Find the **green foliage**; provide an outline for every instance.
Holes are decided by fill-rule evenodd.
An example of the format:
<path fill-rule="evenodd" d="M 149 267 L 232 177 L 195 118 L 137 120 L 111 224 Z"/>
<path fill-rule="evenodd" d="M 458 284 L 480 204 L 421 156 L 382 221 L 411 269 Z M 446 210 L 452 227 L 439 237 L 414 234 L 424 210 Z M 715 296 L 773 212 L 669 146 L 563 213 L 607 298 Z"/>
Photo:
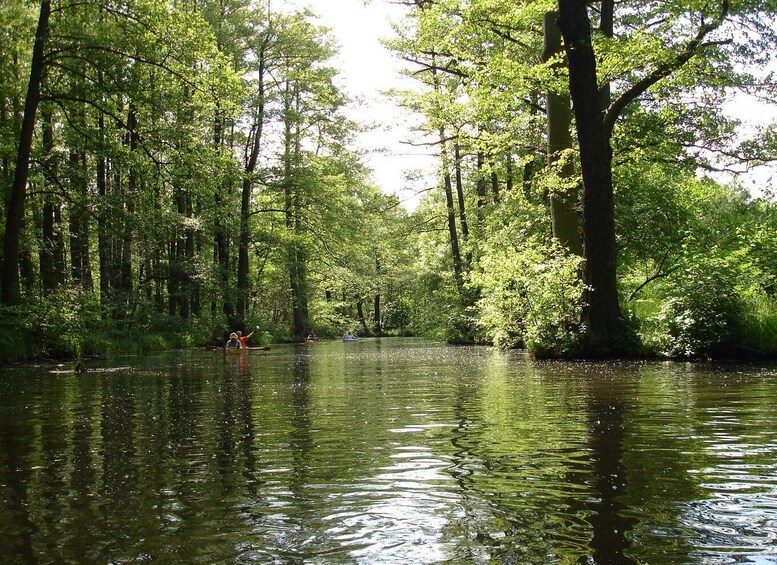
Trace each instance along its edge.
<path fill-rule="evenodd" d="M 2 320 L 2 359 L 8 361 L 28 360 L 39 357 L 48 358 L 76 358 L 95 353 L 100 346 L 100 339 L 96 336 L 101 330 L 100 312 L 93 296 L 63 289 L 37 300 L 27 302 L 23 308 L 4 308 L 0 316 Z"/>
<path fill-rule="evenodd" d="M 704 358 L 724 354 L 738 343 L 742 332 L 741 324 L 744 312 L 744 305 L 737 289 L 737 272 L 728 260 L 713 257 L 699 259 L 695 264 L 677 273 L 666 285 L 666 293 L 662 298 L 662 304 L 656 315 L 645 321 L 647 345 L 669 357 Z"/>
<path fill-rule="evenodd" d="M 497 346 L 510 347 L 523 344 L 537 356 L 558 355 L 574 355 L 580 344 L 580 319 L 582 307 L 582 284 L 580 280 L 581 258 L 566 254 L 558 244 L 543 244 L 529 239 L 520 248 L 510 248 L 484 256 L 482 260 L 482 270 L 474 280 L 481 288 L 483 297 L 479 300 L 480 322 Z"/>
<path fill-rule="evenodd" d="M 754 291 L 747 294 L 744 298 L 744 309 L 741 324 L 741 338 L 744 349 L 742 354 L 751 355 L 763 355 L 771 357 L 777 356 L 777 299 L 774 295 L 770 296 L 763 292 Z"/>

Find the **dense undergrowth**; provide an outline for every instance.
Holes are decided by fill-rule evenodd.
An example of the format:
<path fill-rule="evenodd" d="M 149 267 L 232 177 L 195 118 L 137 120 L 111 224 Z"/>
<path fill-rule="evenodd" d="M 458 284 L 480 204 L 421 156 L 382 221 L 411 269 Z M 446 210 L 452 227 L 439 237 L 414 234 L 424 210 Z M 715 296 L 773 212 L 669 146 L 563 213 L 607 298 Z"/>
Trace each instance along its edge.
<path fill-rule="evenodd" d="M 149 309 L 136 308 L 132 314 L 118 317 L 104 311 L 92 297 L 62 290 L 44 299 L 26 303 L 24 307 L 4 307 L 0 309 L 0 362 L 20 362 L 44 359 L 62 360 L 104 356 L 112 354 L 141 354 L 146 352 L 223 344 L 229 332 L 246 326 L 230 328 L 220 317 L 196 317 L 187 320 L 156 313 Z M 283 334 L 268 324 L 260 327 L 259 322 L 247 326 L 260 328 L 253 339 L 252 344 L 264 344 L 285 339 Z"/>

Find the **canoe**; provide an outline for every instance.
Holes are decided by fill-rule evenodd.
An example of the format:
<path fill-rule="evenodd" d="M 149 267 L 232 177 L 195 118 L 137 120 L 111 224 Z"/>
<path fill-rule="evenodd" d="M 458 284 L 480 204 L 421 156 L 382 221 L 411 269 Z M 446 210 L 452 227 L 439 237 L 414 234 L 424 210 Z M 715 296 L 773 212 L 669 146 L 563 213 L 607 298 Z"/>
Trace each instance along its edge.
<path fill-rule="evenodd" d="M 237 348 L 231 348 L 225 347 L 224 349 L 225 353 L 232 354 L 245 354 L 254 351 L 268 351 L 272 348 L 269 346 L 255 346 L 257 347 Z"/>

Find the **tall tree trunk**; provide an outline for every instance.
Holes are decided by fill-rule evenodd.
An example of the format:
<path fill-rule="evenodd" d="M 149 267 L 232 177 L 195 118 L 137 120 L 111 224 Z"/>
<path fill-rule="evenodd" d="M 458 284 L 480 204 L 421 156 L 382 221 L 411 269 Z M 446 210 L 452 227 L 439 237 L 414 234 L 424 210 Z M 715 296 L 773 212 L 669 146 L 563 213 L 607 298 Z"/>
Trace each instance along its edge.
<path fill-rule="evenodd" d="M 83 292 L 92 292 L 93 284 L 91 268 L 89 234 L 89 226 L 88 215 L 85 210 L 88 203 L 88 187 L 85 151 L 81 148 L 71 149 L 70 159 L 71 171 L 71 197 L 75 204 L 70 210 L 71 273 L 73 282 L 79 286 Z"/>
<path fill-rule="evenodd" d="M 570 252 L 582 257 L 583 251 L 577 209 L 579 198 L 577 186 L 567 188 L 563 186 L 572 183 L 575 173 L 571 154 L 572 144 L 571 130 L 572 122 L 571 106 L 569 95 L 552 90 L 547 91 L 547 132 L 548 164 L 558 175 L 560 187 L 550 195 L 551 222 L 553 236 Z M 546 63 L 562 52 L 561 34 L 556 22 L 557 12 L 551 11 L 545 14 L 543 20 L 544 47 L 541 60 Z M 562 65 L 556 64 L 553 69 L 558 71 Z"/>
<path fill-rule="evenodd" d="M 487 186 L 488 182 L 485 176 L 485 157 L 483 151 L 479 149 L 477 156 L 476 166 L 477 176 L 475 187 L 477 198 L 477 223 L 480 228 L 484 219 L 483 214 L 483 210 L 487 203 Z"/>
<path fill-rule="evenodd" d="M 228 189 L 224 185 L 216 190 L 214 197 L 215 210 L 214 231 L 214 263 L 218 270 L 223 296 L 222 311 L 231 326 L 234 322 L 235 313 L 232 301 L 232 294 L 229 284 L 230 261 L 229 252 L 229 239 L 227 230 L 220 215 L 224 206 L 222 200 L 222 193 Z M 224 140 L 224 119 L 221 111 L 217 109 L 214 121 L 214 145 L 218 154 L 222 153 Z M 216 304 L 215 299 L 211 306 L 214 311 Z"/>
<path fill-rule="evenodd" d="M 450 165 L 445 134 L 445 128 L 441 126 L 439 130 L 440 142 L 441 147 L 440 151 L 443 180 L 443 187 L 446 200 L 447 220 L 456 287 L 460 293 L 463 289 L 463 264 L 460 251 L 458 232 L 456 224 L 456 216 L 451 175 L 450 170 Z"/>
<path fill-rule="evenodd" d="M 500 196 L 499 181 L 497 173 L 495 168 L 495 164 L 492 160 L 491 165 L 491 172 L 490 176 L 491 182 L 491 186 L 493 198 L 495 204 L 499 204 L 500 200 Z"/>
<path fill-rule="evenodd" d="M 119 235 L 122 231 L 122 226 L 121 222 L 125 220 L 126 212 L 123 201 L 126 197 L 123 185 L 124 179 L 121 168 L 121 164 L 119 160 L 114 160 L 109 162 L 110 171 L 109 176 L 112 182 L 112 187 L 110 191 L 114 195 L 115 209 L 120 210 L 120 214 L 109 214 L 109 233 L 111 265 L 109 270 L 111 274 L 111 279 L 110 286 L 114 291 L 114 300 L 121 290 L 122 285 L 121 280 L 121 268 L 122 248 L 121 239 Z"/>
<path fill-rule="evenodd" d="M 293 115 L 298 116 L 298 107 L 293 107 L 292 103 L 299 104 L 299 92 L 287 82 L 284 103 L 284 181 L 286 216 L 286 227 L 291 239 L 289 247 L 289 267 L 292 307 L 292 333 L 297 339 L 308 335 L 308 309 L 306 280 L 307 276 L 306 255 L 302 242 L 302 216 L 301 187 L 297 186 L 294 174 L 300 163 L 300 149 L 299 126 L 293 127 Z"/>
<path fill-rule="evenodd" d="M 269 35 L 266 35 L 258 55 L 259 59 L 259 67 L 257 72 L 258 86 L 257 84 L 258 103 L 250 146 L 244 172 L 241 195 L 240 232 L 237 282 L 238 290 L 238 298 L 237 315 L 242 320 L 246 318 L 249 289 L 249 249 L 250 235 L 249 231 L 250 201 L 253 179 L 260 151 L 263 131 L 265 98 L 264 87 L 265 61 L 265 52 L 268 45 Z"/>
<path fill-rule="evenodd" d="M 2 271 L 0 282 L 3 304 L 10 305 L 18 303 L 20 299 L 19 276 L 19 253 L 21 232 L 25 211 L 25 201 L 30 159 L 37 109 L 40 99 L 40 90 L 45 65 L 44 56 L 44 49 L 48 34 L 48 27 L 51 10 L 51 0 L 43 0 L 41 5 L 32 56 L 30 76 L 25 102 L 24 115 L 20 135 L 14 177 L 7 212 L 4 239 L 4 249 Z"/>
<path fill-rule="evenodd" d="M 357 313 L 359 320 L 361 329 L 365 334 L 369 334 L 369 330 L 366 323 L 366 319 L 364 314 L 363 301 L 361 297 L 359 297 L 356 303 L 357 309 Z"/>
<path fill-rule="evenodd" d="M 134 164 L 130 163 L 128 174 L 126 191 L 124 196 L 125 204 L 125 214 L 123 232 L 121 241 L 120 282 L 119 288 L 122 292 L 123 298 L 127 303 L 131 305 L 133 289 L 132 272 L 133 264 L 132 249 L 134 236 L 133 231 L 135 208 L 135 201 L 138 191 L 138 172 Z M 129 141 L 129 149 L 131 154 L 135 154 L 138 148 L 137 115 L 134 106 L 130 104 L 127 122 Z"/>
<path fill-rule="evenodd" d="M 374 299 L 373 322 L 373 329 L 374 333 L 379 335 L 383 332 L 381 320 L 381 291 L 380 286 L 382 266 L 380 259 L 380 253 L 376 250 L 375 256 L 376 270 L 376 277 L 379 287 L 375 294 Z"/>
<path fill-rule="evenodd" d="M 251 192 L 253 184 L 253 176 L 258 158 L 261 138 L 263 117 L 260 117 L 254 128 L 253 137 L 249 159 L 245 167 L 241 193 L 240 223 L 238 257 L 237 288 L 238 288 L 237 315 L 239 319 L 245 320 L 246 315 L 249 290 L 249 248 L 250 236 L 249 227 Z"/>
<path fill-rule="evenodd" d="M 463 185 L 461 161 L 461 151 L 458 137 L 454 144 L 454 154 L 455 182 L 461 229 L 462 239 L 465 246 L 469 238 L 469 228 L 467 218 Z M 472 260 L 472 253 L 468 252 L 466 256 L 466 261 L 465 266 L 468 271 L 471 266 Z"/>
<path fill-rule="evenodd" d="M 179 278 L 178 276 L 177 255 L 176 249 L 177 245 L 176 235 L 173 234 L 167 246 L 168 264 L 167 282 L 168 316 L 173 317 L 177 316 L 178 312 Z"/>
<path fill-rule="evenodd" d="M 100 281 L 100 301 L 103 306 L 108 306 L 110 299 L 113 276 L 111 270 L 112 263 L 111 250 L 111 239 L 109 229 L 109 223 L 110 211 L 108 201 L 108 164 L 105 155 L 106 148 L 105 139 L 105 116 L 100 112 L 98 119 L 98 139 L 100 150 L 96 160 L 96 184 L 100 204 L 98 209 L 97 224 L 98 250 Z"/>
<path fill-rule="evenodd" d="M 614 353 L 620 339 L 625 336 L 626 328 L 619 304 L 616 276 L 616 249 L 615 242 L 612 167 L 612 152 L 604 123 L 596 72 L 596 61 L 591 38 L 591 27 L 586 3 L 575 0 L 559 0 L 559 26 L 562 32 L 569 64 L 569 83 L 576 121 L 584 188 L 583 196 L 584 276 L 586 287 L 586 306 L 583 313 L 586 330 L 586 353 L 590 355 L 610 355 Z"/>
<path fill-rule="evenodd" d="M 186 267 L 185 271 L 187 292 L 186 294 L 188 309 L 186 318 L 191 314 L 196 316 L 200 314 L 199 299 L 199 295 L 200 285 L 193 275 L 196 249 L 196 234 L 190 221 L 186 230 L 185 247 Z M 188 193 L 186 200 L 186 216 L 190 219 L 194 217 L 194 208 L 191 193 Z"/>
<path fill-rule="evenodd" d="M 39 265 L 42 291 L 46 292 L 54 290 L 65 282 L 64 263 L 63 253 L 64 249 L 61 221 L 58 198 L 54 198 L 50 191 L 46 190 L 43 195 L 42 210 L 42 234 L 39 253 Z M 44 105 L 41 114 L 43 161 L 44 176 L 48 184 L 53 186 L 56 181 L 58 168 L 54 152 L 53 119 L 51 109 Z"/>

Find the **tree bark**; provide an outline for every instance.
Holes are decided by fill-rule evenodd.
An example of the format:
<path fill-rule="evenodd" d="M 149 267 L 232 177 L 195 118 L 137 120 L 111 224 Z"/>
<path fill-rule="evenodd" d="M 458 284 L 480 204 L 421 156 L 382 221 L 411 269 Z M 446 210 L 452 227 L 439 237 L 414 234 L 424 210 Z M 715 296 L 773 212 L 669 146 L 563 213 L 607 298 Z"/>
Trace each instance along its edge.
<path fill-rule="evenodd" d="M 373 330 L 375 334 L 379 335 L 382 333 L 381 312 L 381 297 L 380 286 L 379 287 L 374 296 L 373 323 Z M 382 266 L 380 259 L 380 254 L 377 250 L 375 254 L 376 274 L 376 279 L 380 285 Z"/>
<path fill-rule="evenodd" d="M 584 278 L 587 288 L 583 320 L 586 327 L 585 346 L 587 355 L 604 356 L 613 354 L 620 339 L 625 335 L 626 327 L 619 304 L 616 276 L 616 254 L 613 205 L 612 152 L 604 123 L 596 72 L 596 61 L 591 38 L 591 26 L 586 3 L 575 0 L 559 0 L 559 26 L 563 35 L 569 66 L 569 84 L 577 126 L 584 190 L 583 194 Z"/>
<path fill-rule="evenodd" d="M 461 152 L 458 140 L 454 141 L 454 155 L 455 181 L 460 224 L 461 226 L 462 239 L 465 245 L 469 238 L 469 228 L 467 218 L 463 186 L 461 162 Z M 472 262 L 472 254 L 467 252 L 465 265 L 468 271 Z"/>
<path fill-rule="evenodd" d="M 456 221 L 455 207 L 453 195 L 453 191 L 449 160 L 445 138 L 445 129 L 441 125 L 439 132 L 441 148 L 440 153 L 443 178 L 443 187 L 446 200 L 447 216 L 447 220 L 456 287 L 460 293 L 463 289 L 463 264 L 461 256 Z"/>
<path fill-rule="evenodd" d="M 568 184 L 575 174 L 571 156 L 572 142 L 571 132 L 572 116 L 569 96 L 549 89 L 547 93 L 547 131 L 548 163 L 552 170 L 557 165 L 560 184 Z M 571 253 L 582 256 L 583 252 L 577 208 L 579 197 L 577 187 L 563 191 L 552 192 L 550 196 L 551 222 L 553 236 Z M 545 14 L 543 20 L 543 29 L 544 47 L 541 60 L 546 63 L 562 51 L 560 31 L 556 23 L 557 13 L 550 11 Z M 561 65 L 553 67 L 557 70 Z"/>
<path fill-rule="evenodd" d="M 133 285 L 132 276 L 133 262 L 132 258 L 134 212 L 135 214 L 135 200 L 138 190 L 138 174 L 134 164 L 130 164 L 127 177 L 127 186 L 124 195 L 124 206 L 125 216 L 120 250 L 119 281 L 117 288 L 122 293 L 122 300 L 129 304 L 132 300 Z M 128 135 L 127 143 L 130 151 L 133 155 L 138 150 L 137 116 L 134 106 L 130 104 L 127 121 Z"/>
<path fill-rule="evenodd" d="M 39 263 L 41 286 L 44 292 L 51 291 L 57 288 L 65 282 L 64 264 L 64 244 L 62 233 L 60 203 L 47 190 L 43 197 L 42 209 L 41 236 L 39 255 Z M 57 163 L 54 154 L 53 119 L 51 110 L 44 105 L 41 112 L 42 118 L 41 122 L 44 177 L 49 184 L 53 184 L 56 180 L 57 172 Z"/>
<path fill-rule="evenodd" d="M 73 148 L 70 156 L 71 172 L 71 197 L 75 204 L 70 210 L 71 271 L 73 282 L 78 285 L 83 292 L 93 292 L 93 286 L 90 255 L 89 226 L 88 214 L 84 211 L 87 204 L 88 195 L 86 161 L 86 155 L 83 148 Z"/>
<path fill-rule="evenodd" d="M 308 335 L 307 261 L 306 253 L 302 243 L 302 205 L 300 193 L 301 189 L 297 184 L 294 173 L 300 162 L 300 137 L 298 124 L 294 128 L 293 115 L 299 115 L 299 90 L 287 82 L 284 103 L 284 182 L 286 217 L 286 227 L 291 239 L 289 247 L 289 270 L 292 306 L 292 335 L 297 338 L 302 338 Z"/>
<path fill-rule="evenodd" d="M 105 119 L 102 113 L 98 116 L 98 140 L 100 144 L 100 153 L 97 157 L 96 164 L 96 184 L 100 202 L 97 224 L 98 250 L 100 281 L 100 301 L 103 306 L 107 306 L 110 299 L 113 276 L 111 270 L 112 263 L 111 250 L 111 240 L 109 230 L 109 209 L 107 201 L 108 193 L 108 162 L 105 156 Z"/>
<path fill-rule="evenodd" d="M 232 294 L 229 287 L 229 273 L 230 269 L 228 232 L 220 216 L 223 207 L 222 198 L 222 191 L 227 190 L 222 186 L 217 189 L 214 195 L 215 213 L 214 228 L 214 263 L 218 270 L 223 296 L 222 311 L 231 326 L 234 322 L 234 307 L 232 301 Z M 222 152 L 224 137 L 224 124 L 221 112 L 217 109 L 214 119 L 214 145 L 218 154 Z M 215 298 L 212 304 L 212 310 L 216 310 L 216 303 Z"/>
<path fill-rule="evenodd" d="M 238 291 L 238 297 L 237 314 L 240 319 L 245 319 L 249 289 L 248 279 L 249 271 L 249 244 L 250 240 L 249 225 L 251 193 L 253 182 L 253 177 L 260 152 L 261 140 L 263 130 L 264 110 L 263 94 L 259 94 L 262 100 L 259 104 L 258 114 L 254 130 L 249 159 L 245 167 L 241 193 L 240 232 L 237 281 Z"/>
<path fill-rule="evenodd" d="M 2 303 L 8 305 L 17 304 L 20 299 L 19 276 L 19 254 L 21 230 L 25 211 L 25 203 L 30 159 L 37 108 L 40 101 L 40 90 L 45 66 L 44 49 L 47 38 L 51 8 L 51 0 L 43 0 L 41 5 L 32 56 L 30 73 L 17 155 L 15 171 L 7 213 L 4 240 L 4 250 L 0 289 L 2 293 Z"/>

